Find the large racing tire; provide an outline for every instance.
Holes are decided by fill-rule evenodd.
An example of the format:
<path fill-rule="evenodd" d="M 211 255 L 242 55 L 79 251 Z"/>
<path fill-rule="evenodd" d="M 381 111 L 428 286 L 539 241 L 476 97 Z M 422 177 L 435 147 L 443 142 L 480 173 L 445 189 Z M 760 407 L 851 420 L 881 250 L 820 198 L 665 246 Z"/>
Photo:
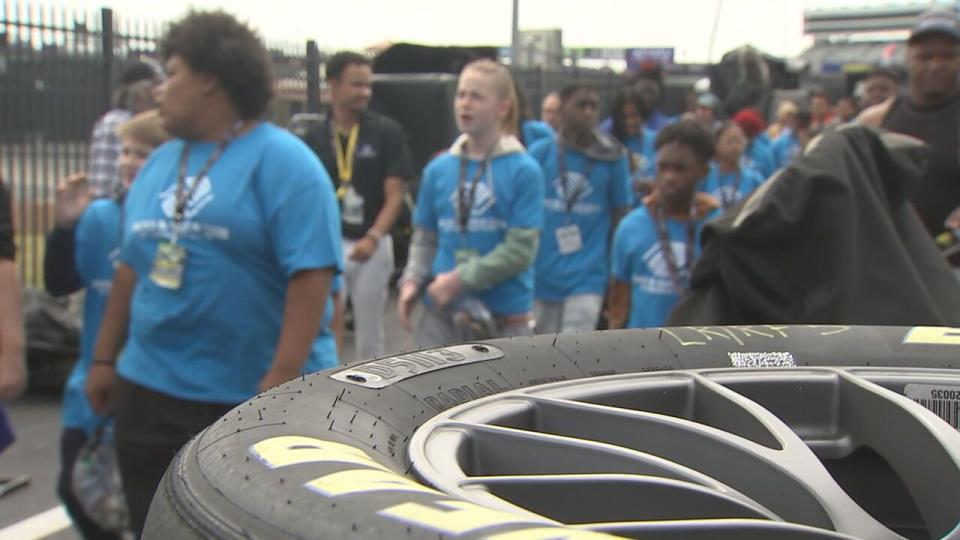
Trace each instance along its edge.
<path fill-rule="evenodd" d="M 150 539 L 223 538 L 301 539 L 306 538 L 592 538 L 600 534 L 522 515 L 487 508 L 427 486 L 411 476 L 408 446 L 418 427 L 448 409 L 487 396 L 553 382 L 617 374 L 713 368 L 768 368 L 816 366 L 856 366 L 952 369 L 960 363 L 960 331 L 938 327 L 754 326 L 650 329 L 504 339 L 403 354 L 354 364 L 293 380 L 241 404 L 186 444 L 171 464 L 153 500 L 143 536 Z"/>

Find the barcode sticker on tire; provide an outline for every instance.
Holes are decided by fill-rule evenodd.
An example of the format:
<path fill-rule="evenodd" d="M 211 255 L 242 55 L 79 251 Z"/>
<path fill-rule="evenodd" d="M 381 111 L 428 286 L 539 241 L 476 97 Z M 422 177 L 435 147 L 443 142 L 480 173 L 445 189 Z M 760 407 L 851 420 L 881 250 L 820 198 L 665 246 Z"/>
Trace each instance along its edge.
<path fill-rule="evenodd" d="M 796 367 L 796 363 L 792 354 L 788 352 L 730 352 L 728 355 L 731 361 L 732 366 L 736 368 L 756 368 L 779 367 Z"/>
<path fill-rule="evenodd" d="M 905 387 L 905 395 L 922 406 L 933 412 L 956 429 L 960 429 L 960 386 L 945 386 L 910 384 Z"/>

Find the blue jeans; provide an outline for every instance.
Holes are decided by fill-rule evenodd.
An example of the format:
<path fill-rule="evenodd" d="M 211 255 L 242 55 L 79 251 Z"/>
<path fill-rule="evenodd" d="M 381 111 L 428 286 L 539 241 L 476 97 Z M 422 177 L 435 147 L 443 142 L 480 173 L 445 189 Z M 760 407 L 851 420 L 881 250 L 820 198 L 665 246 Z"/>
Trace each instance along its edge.
<path fill-rule="evenodd" d="M 595 330 L 601 313 L 603 302 L 603 295 L 585 293 L 572 295 L 560 301 L 535 300 L 534 313 L 537 334 L 563 334 Z"/>

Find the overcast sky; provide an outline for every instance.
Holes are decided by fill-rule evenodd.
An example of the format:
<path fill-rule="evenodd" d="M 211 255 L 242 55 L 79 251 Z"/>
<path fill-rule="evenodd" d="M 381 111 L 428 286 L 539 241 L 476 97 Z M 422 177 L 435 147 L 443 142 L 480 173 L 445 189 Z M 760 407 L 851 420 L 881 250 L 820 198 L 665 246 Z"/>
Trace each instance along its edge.
<path fill-rule="evenodd" d="M 718 59 L 725 51 L 744 44 L 750 44 L 777 56 L 792 56 L 801 52 L 810 42 L 803 35 L 803 10 L 871 5 L 879 3 L 854 0 L 519 0 L 519 24 L 522 29 L 561 28 L 565 47 L 675 47 L 677 62 L 709 62 L 710 36 L 718 9 L 719 19 L 712 60 Z M 164 21 L 180 16 L 190 7 L 223 7 L 258 27 L 268 41 L 279 40 L 297 42 L 313 37 L 323 49 L 360 48 L 388 40 L 447 45 L 460 44 L 509 45 L 513 0 L 158 0 L 61 0 L 70 5 L 92 8 L 109 5 L 121 16 Z M 893 0 L 884 4 L 926 4 L 930 1 Z"/>

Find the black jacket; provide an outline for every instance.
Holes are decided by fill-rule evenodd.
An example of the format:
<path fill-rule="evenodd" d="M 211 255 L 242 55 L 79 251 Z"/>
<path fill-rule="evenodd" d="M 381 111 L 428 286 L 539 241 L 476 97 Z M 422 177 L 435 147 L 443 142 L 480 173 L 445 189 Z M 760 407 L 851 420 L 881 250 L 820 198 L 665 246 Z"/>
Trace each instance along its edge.
<path fill-rule="evenodd" d="M 691 277 L 691 288 L 671 315 L 670 325 L 715 324 L 792 323 L 887 325 L 960 325 L 960 285 L 908 201 L 909 190 L 923 174 L 930 153 L 927 147 L 915 139 L 880 132 L 861 126 L 848 126 L 825 134 L 801 157 L 775 175 L 751 197 L 707 226 L 702 235 L 703 251 Z"/>

